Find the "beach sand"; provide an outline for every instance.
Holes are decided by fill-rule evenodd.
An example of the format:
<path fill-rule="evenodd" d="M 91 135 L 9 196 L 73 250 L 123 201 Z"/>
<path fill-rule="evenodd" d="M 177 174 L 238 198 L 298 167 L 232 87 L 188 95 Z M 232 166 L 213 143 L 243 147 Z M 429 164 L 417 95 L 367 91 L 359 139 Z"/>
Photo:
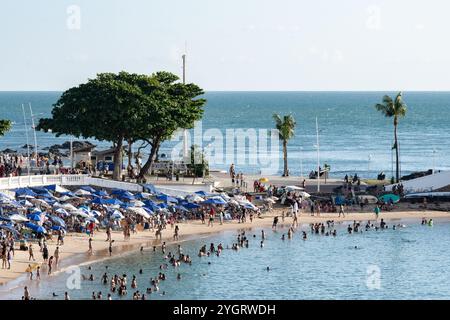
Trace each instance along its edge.
<path fill-rule="evenodd" d="M 95 233 L 92 243 L 93 249 L 93 255 L 88 254 L 88 236 L 84 234 L 70 233 L 64 238 L 64 245 L 60 247 L 60 264 L 65 268 L 70 266 L 109 258 L 108 248 L 109 243 L 105 241 L 107 233 L 103 230 Z M 252 223 L 225 222 L 221 226 L 217 220 L 211 228 L 197 220 L 179 224 L 180 230 L 180 241 L 197 236 L 229 230 L 235 230 L 247 228 L 262 228 L 271 226 L 275 215 L 281 216 L 281 212 L 287 209 L 274 209 L 272 213 L 265 214 L 263 218 L 254 219 Z M 29 263 L 34 268 L 43 263 L 42 256 L 38 244 L 33 244 L 36 261 L 28 261 L 28 251 L 20 251 L 16 248 L 15 255 L 12 261 L 10 270 L 0 269 L 0 294 L 3 286 L 10 281 L 26 274 Z M 154 232 L 146 230 L 131 235 L 131 239 L 124 241 L 121 231 L 113 232 L 113 258 L 121 253 L 139 249 L 141 246 L 148 247 L 159 244 L 156 240 Z M 306 213 L 302 213 L 299 217 L 299 224 L 307 224 L 317 222 L 324 222 L 328 220 L 343 221 L 360 221 L 375 220 L 375 215 L 371 212 L 360 213 L 350 212 L 343 218 L 338 218 L 338 214 L 324 213 L 319 217 L 313 217 Z M 450 213 L 442 211 L 408 211 L 381 212 L 380 217 L 387 221 L 398 219 L 417 219 L 419 224 L 421 218 L 450 218 Z M 162 239 L 168 243 L 172 243 L 173 231 L 170 226 L 163 232 Z M 56 236 L 53 241 L 48 241 L 49 255 L 53 255 L 56 245 Z M 293 218 L 285 218 L 284 225 L 289 226 Z M 47 267 L 42 267 L 41 275 L 46 273 Z M 280 217 L 280 226 L 283 224 Z"/>

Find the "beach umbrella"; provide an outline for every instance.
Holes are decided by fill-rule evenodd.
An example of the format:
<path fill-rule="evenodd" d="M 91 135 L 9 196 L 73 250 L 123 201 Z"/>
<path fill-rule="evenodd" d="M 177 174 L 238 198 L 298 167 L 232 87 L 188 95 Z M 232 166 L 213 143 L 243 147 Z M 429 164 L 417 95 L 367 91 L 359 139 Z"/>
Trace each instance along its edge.
<path fill-rule="evenodd" d="M 208 194 L 204 191 L 200 190 L 201 191 L 197 191 L 194 193 L 201 196 L 205 196 Z"/>
<path fill-rule="evenodd" d="M 97 224 L 99 224 L 99 221 L 94 217 L 89 217 L 85 219 L 88 221 L 89 221 L 93 222 Z"/>
<path fill-rule="evenodd" d="M 59 185 L 47 185 L 49 186 L 44 186 L 44 188 L 50 191 L 53 191 L 59 193 L 71 192 L 68 189 L 64 188 Z"/>
<path fill-rule="evenodd" d="M 146 191 L 152 194 L 157 194 L 157 190 L 154 185 L 150 184 L 144 184 L 143 187 L 144 191 Z"/>
<path fill-rule="evenodd" d="M 116 196 L 121 199 L 130 201 L 135 200 L 135 198 L 133 194 L 127 193 L 122 193 L 124 194 L 120 194 Z"/>
<path fill-rule="evenodd" d="M 59 198 L 58 199 L 59 201 L 64 202 L 69 200 L 72 199 L 71 197 L 67 195 L 64 195 Z"/>
<path fill-rule="evenodd" d="M 61 193 L 59 194 L 62 196 L 75 197 L 75 194 L 70 191 Z"/>
<path fill-rule="evenodd" d="M 140 192 L 140 193 L 135 194 L 135 198 L 143 200 L 141 199 L 148 199 L 152 196 L 150 195 L 152 194 L 144 192 Z"/>
<path fill-rule="evenodd" d="M 0 199 L 4 199 L 13 200 L 13 197 L 5 193 L 0 192 Z"/>
<path fill-rule="evenodd" d="M 71 211 L 72 215 L 77 216 L 79 216 L 83 218 L 89 218 L 90 216 L 90 215 L 86 213 L 82 210 L 77 210 L 72 212 Z"/>
<path fill-rule="evenodd" d="M 257 207 L 251 203 L 249 202 L 245 203 L 243 205 L 244 208 L 253 210 L 257 210 Z"/>
<path fill-rule="evenodd" d="M 33 231 L 37 233 L 44 233 L 45 235 L 46 231 L 44 227 L 31 223 L 27 222 L 29 223 L 25 223 L 25 226 Z"/>
<path fill-rule="evenodd" d="M 127 209 L 129 210 L 128 211 L 142 216 L 147 219 L 150 218 L 150 214 L 142 208 L 138 207 L 131 207 Z"/>
<path fill-rule="evenodd" d="M 0 220 L 3 221 L 9 221 L 7 222 L 11 221 L 11 218 L 7 216 L 0 216 Z"/>
<path fill-rule="evenodd" d="M 95 196 L 96 195 L 100 197 L 107 197 L 108 195 L 109 194 L 105 191 L 103 190 L 99 190 L 95 192 Z"/>
<path fill-rule="evenodd" d="M 66 225 L 64 221 L 64 220 L 59 217 L 52 215 L 50 215 L 48 216 L 50 220 L 54 223 L 59 225 L 60 226 L 65 227 Z"/>
<path fill-rule="evenodd" d="M 264 183 L 265 183 L 269 182 L 269 179 L 265 177 L 263 177 L 259 179 L 259 182 Z"/>
<path fill-rule="evenodd" d="M 122 213 L 120 211 L 116 210 L 112 213 L 114 214 L 111 214 L 111 218 L 114 219 L 119 220 L 124 219 L 124 217 Z"/>
<path fill-rule="evenodd" d="M 96 210 L 92 210 L 91 213 L 93 215 L 96 217 L 101 217 L 102 215 L 102 213 Z"/>
<path fill-rule="evenodd" d="M 15 234 L 16 236 L 19 235 L 18 231 L 15 229 L 13 225 L 9 224 L 2 224 L 1 223 L 0 228 L 6 230 Z"/>
<path fill-rule="evenodd" d="M 304 191 L 300 191 L 302 192 L 299 192 L 299 195 L 304 198 L 310 198 L 311 196 L 310 194 Z"/>
<path fill-rule="evenodd" d="M 196 203 L 204 201 L 205 199 L 201 197 L 198 195 L 190 195 L 186 197 L 186 201 L 187 200 L 190 202 L 198 202 Z"/>
<path fill-rule="evenodd" d="M 17 197 L 25 197 L 27 196 L 32 197 L 36 197 L 37 195 L 35 192 L 28 188 L 19 188 L 18 190 L 17 188 L 15 192 L 16 196 Z"/>
<path fill-rule="evenodd" d="M 64 227 L 59 225 L 57 226 L 52 226 L 51 229 L 55 231 L 64 230 Z"/>
<path fill-rule="evenodd" d="M 79 188 L 81 189 L 79 190 L 83 190 L 89 192 L 91 195 L 91 193 L 95 193 L 98 191 L 96 190 L 90 186 L 83 186 Z"/>
<path fill-rule="evenodd" d="M 47 208 L 51 208 L 51 207 L 48 203 L 41 199 L 30 199 L 30 202 L 34 203 L 36 205 L 41 206 Z"/>
<path fill-rule="evenodd" d="M 60 214 L 65 216 L 69 216 L 69 214 L 65 209 L 61 208 L 57 209 L 56 212 Z"/>
<path fill-rule="evenodd" d="M 137 200 L 133 201 L 132 204 L 136 207 L 141 207 L 145 206 L 145 203 L 141 201 Z"/>
<path fill-rule="evenodd" d="M 396 203 L 400 201 L 400 197 L 398 195 L 392 194 L 387 194 L 380 197 L 379 198 L 382 202 L 387 203 L 393 201 L 391 202 Z"/>
<path fill-rule="evenodd" d="M 264 199 L 265 202 L 274 204 L 275 202 L 276 204 L 276 201 L 270 198 L 268 198 Z"/>
<path fill-rule="evenodd" d="M 81 189 L 78 189 L 75 193 L 75 195 L 80 196 L 90 196 L 91 194 L 91 192 Z"/>
<path fill-rule="evenodd" d="M 33 207 L 33 204 L 29 201 L 25 199 L 26 200 L 20 200 L 19 202 L 22 206 L 29 207 Z"/>
<path fill-rule="evenodd" d="M 165 194 L 160 194 L 162 195 L 158 195 L 157 198 L 159 200 L 161 200 L 167 203 L 170 202 L 174 203 L 178 203 L 178 200 L 173 197 L 170 196 Z"/>
<path fill-rule="evenodd" d="M 200 207 L 200 205 L 193 203 L 185 203 L 187 204 L 183 204 L 181 205 L 187 209 L 195 209 Z"/>
<path fill-rule="evenodd" d="M 209 199 L 213 199 L 217 201 L 217 204 L 227 204 L 227 202 L 220 196 L 214 196 Z"/>
<path fill-rule="evenodd" d="M 42 220 L 40 215 L 35 213 L 33 214 L 31 214 L 27 215 L 27 218 L 31 221 L 40 221 Z"/>
<path fill-rule="evenodd" d="M 123 202 L 117 199 L 103 199 L 103 203 L 109 205 L 119 205 L 119 206 L 124 203 Z"/>
<path fill-rule="evenodd" d="M 67 203 L 65 205 L 64 203 L 61 207 L 66 210 L 69 211 L 76 211 L 77 209 L 76 207 L 71 204 Z"/>
<path fill-rule="evenodd" d="M 9 217 L 11 221 L 18 222 L 27 222 L 30 220 L 28 219 L 24 216 L 19 214 L 13 214 Z"/>

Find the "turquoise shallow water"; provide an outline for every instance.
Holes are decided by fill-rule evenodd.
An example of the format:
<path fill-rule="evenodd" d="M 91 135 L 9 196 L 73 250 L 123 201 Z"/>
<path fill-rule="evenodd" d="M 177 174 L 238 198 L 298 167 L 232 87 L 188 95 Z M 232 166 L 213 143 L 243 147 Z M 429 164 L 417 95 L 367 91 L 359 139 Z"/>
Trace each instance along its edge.
<path fill-rule="evenodd" d="M 195 257 L 201 244 L 220 243 L 231 245 L 238 232 L 225 232 L 205 238 L 182 243 L 183 252 L 193 256 L 193 266 L 183 265 L 177 268 L 170 267 L 165 272 L 168 279 L 160 284 L 160 292 L 165 291 L 166 295 L 152 293 L 148 299 L 356 299 L 450 299 L 450 267 L 448 263 L 450 234 L 450 222 L 436 219 L 434 227 L 421 226 L 419 220 L 409 221 L 397 221 L 407 226 L 396 230 L 371 231 L 350 235 L 346 233 L 346 224 L 337 227 L 338 233 L 337 238 L 310 234 L 308 225 L 301 228 L 308 232 L 308 240 L 302 241 L 300 231 L 296 232 L 293 239 L 283 241 L 279 238 L 287 229 L 276 232 L 266 229 L 267 238 L 264 249 L 259 247 L 260 229 L 246 231 L 251 241 L 249 247 L 239 251 L 225 250 L 220 257 Z M 149 285 L 149 279 L 160 273 L 159 266 L 165 262 L 158 246 L 158 253 L 148 249 L 142 253 L 134 253 L 92 264 L 92 271 L 85 266 L 81 267 L 81 274 L 95 274 L 95 282 L 82 281 L 80 289 L 68 290 L 66 284 L 69 274 L 61 273 L 40 284 L 27 282 L 32 295 L 40 299 L 53 299 L 51 292 L 58 292 L 60 300 L 65 290 L 74 299 L 89 299 L 93 291 L 101 291 L 105 297 L 109 287 L 100 284 L 100 278 L 108 265 L 109 274 L 127 274 L 129 284 L 134 273 L 138 279 L 138 288 L 142 293 Z M 17 291 L 2 295 L 2 297 L 21 298 L 22 286 Z M 175 280 L 178 272 L 182 274 L 182 280 Z M 169 246 L 168 251 L 176 252 L 175 246 Z M 131 299 L 132 291 L 129 287 L 129 295 L 123 299 Z M 377 278 L 380 286 L 368 287 L 367 284 L 377 284 Z M 379 278 L 367 277 L 376 275 L 379 270 Z M 268 265 L 272 269 L 268 273 L 265 269 Z M 143 269 L 143 275 L 138 274 L 139 269 Z M 120 298 L 113 294 L 114 299 Z"/>
<path fill-rule="evenodd" d="M 250 128 L 259 129 L 273 129 L 272 113 L 284 114 L 291 113 L 295 116 L 298 124 L 295 137 L 288 144 L 290 169 L 295 174 L 299 174 L 303 163 L 304 174 L 316 167 L 317 159 L 315 145 L 315 118 L 318 117 L 320 132 L 320 152 L 321 164 L 327 163 L 331 166 L 332 174 L 336 176 L 357 172 L 362 176 L 374 176 L 382 170 L 389 174 L 392 168 L 391 151 L 393 131 L 391 119 L 386 119 L 374 109 L 374 105 L 380 101 L 385 92 L 208 92 L 205 96 L 208 101 L 202 125 L 204 131 L 215 127 L 224 134 L 226 129 Z M 401 170 L 404 175 L 412 171 L 431 169 L 433 165 L 433 157 L 437 169 L 450 169 L 450 130 L 448 123 L 450 116 L 450 92 L 404 92 L 404 98 L 409 107 L 407 117 L 400 122 L 399 131 L 401 158 Z M 55 92 L 0 92 L 0 118 L 9 118 L 16 122 L 12 131 L 5 137 L 0 140 L 0 150 L 8 147 L 16 150 L 25 143 L 25 134 L 21 104 L 31 102 L 37 118 L 50 115 L 51 105 L 56 102 L 61 93 Z M 67 137 L 56 138 L 53 134 L 38 133 L 38 146 L 43 147 L 67 141 Z M 246 161 L 236 168 L 249 173 L 259 172 L 260 163 L 252 164 Z M 224 154 L 228 153 L 235 154 L 233 159 L 236 163 L 236 155 L 248 152 L 248 143 L 242 148 L 231 148 L 222 150 Z M 175 143 L 168 142 L 161 149 L 161 153 L 169 154 Z M 214 164 L 216 168 L 227 169 L 230 162 Z M 109 147 L 111 143 L 99 142 L 100 147 Z M 282 167 L 281 157 L 278 168 Z M 388 92 L 392 97 L 396 93 Z"/>

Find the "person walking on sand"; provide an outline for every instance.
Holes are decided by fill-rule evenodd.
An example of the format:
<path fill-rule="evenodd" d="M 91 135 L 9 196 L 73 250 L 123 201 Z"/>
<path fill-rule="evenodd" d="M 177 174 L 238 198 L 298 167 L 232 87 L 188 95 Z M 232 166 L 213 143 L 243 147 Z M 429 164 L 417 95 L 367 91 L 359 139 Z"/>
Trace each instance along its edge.
<path fill-rule="evenodd" d="M 180 239 L 179 238 L 179 227 L 180 226 L 176 225 L 174 231 L 173 239 L 176 240 Z"/>
<path fill-rule="evenodd" d="M 33 250 L 32 244 L 30 244 L 29 249 L 29 262 L 32 258 L 33 261 L 35 261 Z"/>
<path fill-rule="evenodd" d="M 58 265 L 59 259 L 59 246 L 57 246 L 54 252 L 55 263 L 55 267 L 59 266 Z"/>
<path fill-rule="evenodd" d="M 48 261 L 48 275 L 50 275 L 52 271 L 53 262 L 54 258 L 52 255 Z"/>
<path fill-rule="evenodd" d="M 28 301 L 29 299 L 30 301 L 30 296 L 27 286 L 24 287 L 24 292 L 23 299 Z"/>
<path fill-rule="evenodd" d="M 107 237 L 106 242 L 111 241 L 111 227 L 109 224 L 106 230 L 106 233 Z"/>
<path fill-rule="evenodd" d="M 234 163 L 232 163 L 229 170 L 230 177 L 232 181 L 233 186 L 234 185 L 235 175 L 235 168 Z"/>
<path fill-rule="evenodd" d="M 380 209 L 378 205 L 376 205 L 374 209 L 375 217 L 376 215 L 376 220 L 378 220 L 380 212 Z"/>
<path fill-rule="evenodd" d="M 341 213 L 344 218 L 345 216 L 344 208 L 343 204 L 340 204 L 339 213 L 339 217 L 341 217 Z"/>
<path fill-rule="evenodd" d="M 48 248 L 46 244 L 44 244 L 43 246 L 42 255 L 43 253 L 43 258 L 44 262 L 47 262 L 48 260 Z"/>
<path fill-rule="evenodd" d="M 90 237 L 88 241 L 88 253 L 91 254 L 93 253 L 92 244 L 92 237 Z"/>
<path fill-rule="evenodd" d="M 36 273 L 36 280 L 40 280 L 41 279 L 40 274 L 40 266 L 37 266 Z"/>
<path fill-rule="evenodd" d="M 220 225 L 223 225 L 224 214 L 222 209 L 221 211 L 220 209 L 219 216 L 219 221 Z"/>
<path fill-rule="evenodd" d="M 272 229 L 276 230 L 278 222 L 278 216 L 275 216 L 273 221 L 272 228 Z"/>
<path fill-rule="evenodd" d="M 109 243 L 109 249 L 108 247 L 109 255 L 110 256 L 112 256 L 112 251 L 113 247 L 112 249 L 112 244 L 114 241 L 115 240 L 111 240 Z"/>

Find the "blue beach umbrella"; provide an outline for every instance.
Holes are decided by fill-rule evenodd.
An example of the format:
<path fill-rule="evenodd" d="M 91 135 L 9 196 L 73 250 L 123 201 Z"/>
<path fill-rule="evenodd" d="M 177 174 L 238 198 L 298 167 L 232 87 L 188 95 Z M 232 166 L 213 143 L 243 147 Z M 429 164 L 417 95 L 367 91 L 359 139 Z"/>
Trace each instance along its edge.
<path fill-rule="evenodd" d="M 36 213 L 31 213 L 33 214 L 28 214 L 27 217 L 30 221 L 41 221 L 41 217 L 40 215 Z"/>
<path fill-rule="evenodd" d="M 8 222 L 12 220 L 7 216 L 0 216 L 0 221 L 8 221 Z"/>
<path fill-rule="evenodd" d="M 195 209 L 200 207 L 200 205 L 193 203 L 186 203 L 181 205 L 187 209 Z"/>
<path fill-rule="evenodd" d="M 37 193 L 28 188 L 19 188 L 18 190 L 17 188 L 15 192 L 16 196 L 16 197 L 20 197 L 27 196 L 33 197 L 37 196 Z"/>
<path fill-rule="evenodd" d="M 64 230 L 64 227 L 57 225 L 59 226 L 52 226 L 51 229 L 56 231 L 63 230 Z"/>
<path fill-rule="evenodd" d="M 41 226 L 31 223 L 25 223 L 25 226 L 33 231 L 37 233 L 46 233 L 46 229 Z"/>
<path fill-rule="evenodd" d="M 159 200 L 161 200 L 167 203 L 170 202 L 174 203 L 178 203 L 178 200 L 175 198 L 165 194 L 160 194 L 162 195 L 158 195 L 157 198 Z"/>
<path fill-rule="evenodd" d="M 60 225 L 58 226 L 66 227 L 66 225 L 64 221 L 64 220 L 59 217 L 51 215 L 48 216 L 50 220 L 54 223 Z"/>
<path fill-rule="evenodd" d="M 103 190 L 99 190 L 94 193 L 94 194 L 100 197 L 107 197 L 108 195 L 109 194 L 105 191 Z"/>

